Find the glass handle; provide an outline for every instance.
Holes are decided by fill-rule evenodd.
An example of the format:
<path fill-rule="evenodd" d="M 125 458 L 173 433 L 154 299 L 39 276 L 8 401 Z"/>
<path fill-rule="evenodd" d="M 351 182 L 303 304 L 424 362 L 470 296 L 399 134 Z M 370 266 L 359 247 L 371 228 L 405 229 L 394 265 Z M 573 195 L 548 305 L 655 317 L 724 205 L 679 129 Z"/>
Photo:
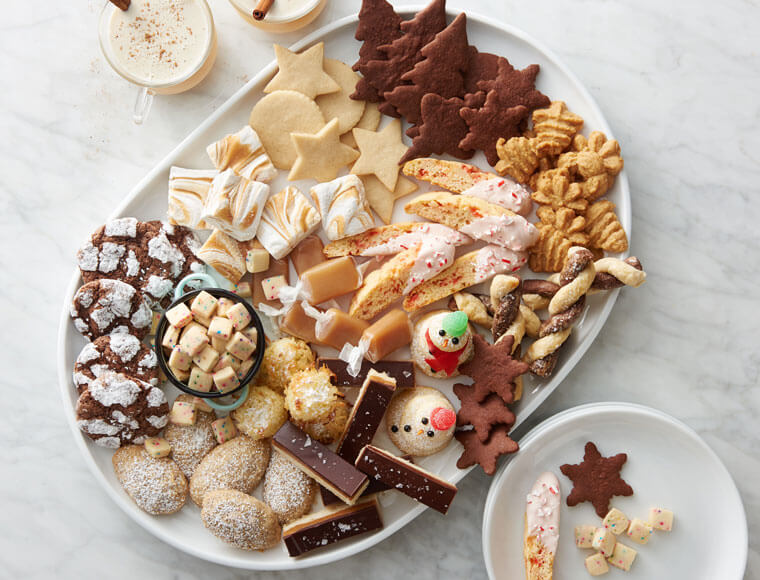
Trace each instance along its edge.
<path fill-rule="evenodd" d="M 135 102 L 133 113 L 133 120 L 135 124 L 142 124 L 149 114 L 153 101 L 154 92 L 150 89 L 144 87 L 138 88 L 138 93 Z"/>

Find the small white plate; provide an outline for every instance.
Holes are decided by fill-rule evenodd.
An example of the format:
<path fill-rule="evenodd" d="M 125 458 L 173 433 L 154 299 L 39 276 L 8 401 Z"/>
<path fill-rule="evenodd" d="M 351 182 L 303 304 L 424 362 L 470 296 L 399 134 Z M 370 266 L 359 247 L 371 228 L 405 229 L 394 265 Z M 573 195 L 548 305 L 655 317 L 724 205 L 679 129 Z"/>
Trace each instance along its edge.
<path fill-rule="evenodd" d="M 647 545 L 637 545 L 626 538 L 622 541 L 637 550 L 638 554 L 625 580 L 664 578 L 671 580 L 717 579 L 726 580 L 742 579 L 746 565 L 748 546 L 747 522 L 741 499 L 732 478 L 718 457 L 692 429 L 672 417 L 651 408 L 625 403 L 596 403 L 572 408 L 548 419 L 529 432 L 520 442 L 520 452 L 500 469 L 493 481 L 485 505 L 483 528 L 483 550 L 489 576 L 492 580 L 524 578 L 523 545 L 525 498 L 538 475 L 549 470 L 559 477 L 562 498 L 559 545 L 554 564 L 554 580 L 589 578 L 583 560 L 594 551 L 578 549 L 574 543 L 574 526 L 585 524 L 598 525 L 601 521 L 588 501 L 570 508 L 564 502 L 573 484 L 558 468 L 565 463 L 576 464 L 582 461 L 585 443 L 593 440 L 603 457 L 625 452 L 629 456 L 620 474 L 635 492 L 631 497 L 614 497 L 610 505 L 621 510 L 629 517 L 647 518 L 650 507 L 662 507 L 674 511 L 673 531 L 668 533 L 655 530 Z M 609 577 L 623 578 L 622 572 L 611 567 Z"/>

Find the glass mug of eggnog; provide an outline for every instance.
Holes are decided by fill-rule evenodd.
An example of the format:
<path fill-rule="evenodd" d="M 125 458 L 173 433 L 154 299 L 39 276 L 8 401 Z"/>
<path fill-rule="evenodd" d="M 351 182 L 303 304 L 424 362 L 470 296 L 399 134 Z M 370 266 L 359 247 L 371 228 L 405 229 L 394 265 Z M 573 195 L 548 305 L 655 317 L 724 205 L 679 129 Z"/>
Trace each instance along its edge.
<path fill-rule="evenodd" d="M 134 121 L 139 124 L 147 117 L 155 94 L 176 94 L 189 90 L 202 81 L 212 68 L 217 54 L 217 38 L 211 11 L 205 0 L 132 0 L 125 11 L 108 1 L 100 17 L 99 36 L 102 51 L 107 61 L 118 74 L 139 87 L 134 110 Z"/>

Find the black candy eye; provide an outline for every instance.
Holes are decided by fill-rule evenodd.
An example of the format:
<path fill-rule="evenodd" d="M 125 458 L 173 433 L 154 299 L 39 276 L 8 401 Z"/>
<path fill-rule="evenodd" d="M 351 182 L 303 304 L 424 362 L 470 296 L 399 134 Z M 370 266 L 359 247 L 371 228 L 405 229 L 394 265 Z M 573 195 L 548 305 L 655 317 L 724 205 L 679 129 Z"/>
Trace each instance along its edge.
<path fill-rule="evenodd" d="M 429 420 L 427 417 L 423 417 L 421 420 L 421 422 L 422 424 L 427 425 L 429 421 Z"/>
<path fill-rule="evenodd" d="M 399 430 L 397 425 L 392 425 L 391 427 L 391 431 L 394 433 L 398 432 L 398 430 Z"/>
<path fill-rule="evenodd" d="M 411 426 L 407 424 L 408 425 L 404 425 L 404 431 L 406 432 L 410 432 L 411 430 Z"/>
<path fill-rule="evenodd" d="M 433 430 L 429 430 L 428 432 L 427 430 L 427 436 L 433 438 L 435 434 Z"/>
<path fill-rule="evenodd" d="M 452 343 L 456 345 L 457 344 L 459 343 L 459 339 L 455 337 L 453 338 L 452 339 Z"/>
<path fill-rule="evenodd" d="M 446 331 L 442 329 L 440 331 L 439 329 L 438 335 L 442 337 L 446 335 Z"/>

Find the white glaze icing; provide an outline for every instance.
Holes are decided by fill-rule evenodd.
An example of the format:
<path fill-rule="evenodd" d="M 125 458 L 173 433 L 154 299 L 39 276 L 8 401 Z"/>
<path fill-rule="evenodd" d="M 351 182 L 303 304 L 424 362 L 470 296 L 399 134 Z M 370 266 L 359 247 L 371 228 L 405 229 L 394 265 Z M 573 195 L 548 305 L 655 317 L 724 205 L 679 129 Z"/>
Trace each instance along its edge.
<path fill-rule="evenodd" d="M 480 198 L 503 207 L 523 216 L 528 215 L 532 208 L 531 192 L 527 187 L 505 177 L 501 177 L 477 182 L 470 188 L 462 192 L 462 195 L 466 195 Z"/>
<path fill-rule="evenodd" d="M 476 239 L 495 244 L 517 251 L 527 250 L 537 241 L 539 234 L 538 230 L 524 218 L 518 215 L 511 216 L 507 215 L 495 216 L 488 215 L 475 219 L 471 222 L 460 227 L 460 231 Z"/>
<path fill-rule="evenodd" d="M 561 499 L 559 482 L 556 476 L 550 472 L 545 472 L 539 476 L 526 498 L 526 535 L 535 536 L 546 548 L 552 554 L 556 553 L 559 536 L 560 504 Z"/>

